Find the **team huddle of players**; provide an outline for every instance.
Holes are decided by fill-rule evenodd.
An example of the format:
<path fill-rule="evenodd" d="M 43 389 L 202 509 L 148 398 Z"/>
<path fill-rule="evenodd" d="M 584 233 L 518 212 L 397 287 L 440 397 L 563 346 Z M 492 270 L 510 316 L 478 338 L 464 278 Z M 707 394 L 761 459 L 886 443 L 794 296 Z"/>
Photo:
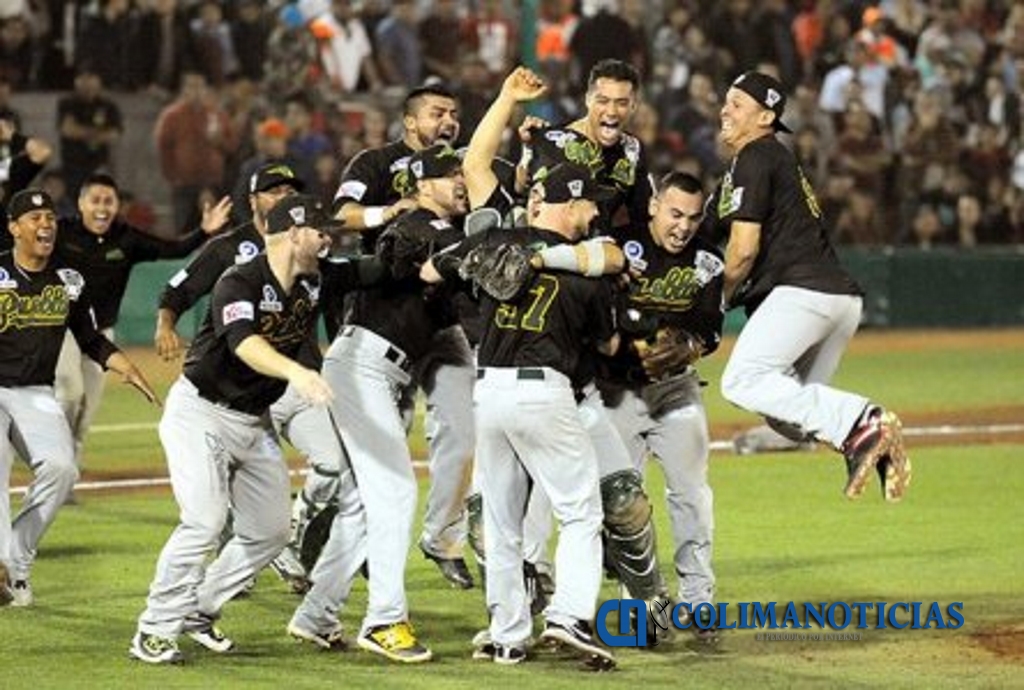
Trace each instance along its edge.
<path fill-rule="evenodd" d="M 404 582 L 418 490 L 406 438 L 416 391 L 424 392 L 431 481 L 418 548 L 456 588 L 475 586 L 463 554 L 471 546 L 483 579 L 488 625 L 473 639 L 474 657 L 514 665 L 533 653 L 533 616 L 544 617 L 537 644 L 570 649 L 592 669 L 612 668 L 616 660 L 591 629 L 603 573 L 614 574 L 627 594 L 667 611 L 666 602 L 713 603 L 712 493 L 707 481 L 709 430 L 694 362 L 718 348 L 726 306 L 745 306 L 749 319 L 722 378 L 723 394 L 794 439 L 821 439 L 841 452 L 847 467 L 846 496 L 857 498 L 877 469 L 887 500 L 900 500 L 911 473 L 896 416 L 865 398 L 827 386 L 860 317 L 860 291 L 835 260 L 796 160 L 775 137 L 786 102 L 780 85 L 767 75 L 747 72 L 731 85 L 722 112 L 722 139 L 736 158 L 708 204 L 698 179 L 677 171 L 652 184 L 641 142 L 625 130 L 639 98 L 638 74 L 626 63 L 605 60 L 590 73 L 583 118 L 554 126 L 528 118 L 518 127 L 524 154 L 516 166 L 495 157 L 521 105 L 545 94 L 545 82 L 525 67 L 512 71 L 461 155 L 448 146 L 458 136 L 457 102 L 445 89 L 424 86 L 406 97 L 401 139 L 357 155 L 345 171 L 331 211 L 285 165 L 265 164 L 249 180 L 251 220 L 209 240 L 166 286 L 159 299 L 155 344 L 160 355 L 173 359 L 185 348 L 174 327 L 181 315 L 207 294 L 211 305 L 166 399 L 159 431 L 181 520 L 162 549 L 129 653 L 145 663 L 178 663 L 182 634 L 217 654 L 235 646 L 216 624 L 224 606 L 270 564 L 303 597 L 287 625 L 287 634 L 329 650 L 348 646 L 338 617 L 360 572 L 367 577 L 368 602 L 355 644 L 399 663 L 424 662 L 433 656 L 412 627 Z M 0 327 L 0 422 L 5 426 L 2 468 L 7 472 L 15 450 L 33 468 L 34 480 L 11 530 L 7 501 L 0 516 L 0 602 L 26 606 L 33 602 L 29 576 L 38 543 L 78 477 L 76 454 L 99 393 L 103 363 L 155 400 L 150 384 L 109 340 L 129 271 L 136 262 L 184 254 L 226 223 L 227 202 L 208 208 L 201 229 L 176 244 L 139 239 L 116 215 L 117 183 L 97 175 L 81 188 L 79 233 L 68 231 L 43 191 L 19 191 L 7 206 L 14 249 L 0 256 L 0 295 L 16 305 Z M 657 561 L 652 509 L 642 481 L 649 456 L 663 467 L 677 583 L 671 593 Z M 292 506 L 279 437 L 286 439 L 309 460 L 308 479 Z M 56 371 L 73 349 L 80 387 L 73 395 Z M 337 237 L 359 232 L 365 253 L 339 256 Z M 316 338 L 321 314 L 331 343 L 323 355 Z M 560 527 L 552 564 L 546 554 L 553 520 Z M 701 642 L 717 639 L 713 625 L 696 625 Z M 67 418 L 74 434 L 52 434 Z"/>

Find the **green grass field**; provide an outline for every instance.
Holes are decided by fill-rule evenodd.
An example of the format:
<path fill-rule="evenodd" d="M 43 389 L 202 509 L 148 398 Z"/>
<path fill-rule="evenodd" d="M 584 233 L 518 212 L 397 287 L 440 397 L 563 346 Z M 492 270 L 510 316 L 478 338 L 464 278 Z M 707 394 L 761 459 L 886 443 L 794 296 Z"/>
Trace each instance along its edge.
<path fill-rule="evenodd" d="M 297 600 L 272 573 L 264 573 L 251 596 L 226 606 L 222 626 L 237 642 L 236 652 L 219 657 L 182 640 L 188 664 L 175 668 L 152 668 L 128 660 L 126 652 L 159 550 L 176 520 L 176 508 L 167 487 L 127 492 L 79 492 L 80 505 L 65 508 L 44 541 L 32 579 L 38 603 L 30 609 L 0 609 L 0 654 L 4 687 L 258 687 L 303 688 L 338 683 L 351 687 L 486 687 L 530 683 L 545 690 L 587 684 L 594 687 L 963 687 L 1024 687 L 1024 587 L 1022 583 L 1024 526 L 1017 503 L 1024 490 L 1021 434 L 1001 441 L 938 445 L 910 438 L 916 478 L 905 501 L 886 506 L 875 487 L 857 503 L 841 498 L 845 473 L 836 455 L 824 449 L 811 453 L 738 457 L 723 452 L 712 455 L 711 478 L 716 504 L 716 564 L 720 602 L 778 601 L 963 602 L 964 626 L 957 630 L 861 630 L 860 642 L 757 641 L 752 630 L 726 633 L 716 653 L 697 653 L 685 634 L 651 652 L 620 650 L 618 670 L 610 674 L 584 674 L 567 661 L 543 655 L 518 668 L 471 661 L 469 639 L 486 621 L 480 589 L 456 592 L 416 550 L 410 554 L 407 583 L 414 624 L 438 657 L 433 664 L 403 668 L 359 651 L 326 654 L 292 642 L 283 631 Z M 982 410 L 1024 411 L 1024 332 L 964 336 L 964 343 L 927 338 L 913 348 L 890 347 L 889 334 L 860 336 L 836 381 L 889 403 L 909 418 L 976 419 Z M 163 474 L 161 453 L 154 429 L 112 431 L 113 424 L 145 424 L 159 417 L 131 391 L 112 383 L 88 445 L 87 474 L 92 479 Z M 744 425 L 754 418 L 725 406 L 713 384 L 707 391 L 712 425 Z M 671 561 L 659 473 L 653 468 L 648 477 L 660 533 L 663 562 Z M 356 631 L 365 606 L 365 584 L 360 582 L 343 616 L 348 632 Z M 164 390 L 174 368 L 147 362 Z M 715 384 L 725 357 L 710 359 L 703 375 Z M 15 472 L 15 484 L 25 483 L 24 469 Z M 609 583 L 603 597 L 618 596 Z"/>

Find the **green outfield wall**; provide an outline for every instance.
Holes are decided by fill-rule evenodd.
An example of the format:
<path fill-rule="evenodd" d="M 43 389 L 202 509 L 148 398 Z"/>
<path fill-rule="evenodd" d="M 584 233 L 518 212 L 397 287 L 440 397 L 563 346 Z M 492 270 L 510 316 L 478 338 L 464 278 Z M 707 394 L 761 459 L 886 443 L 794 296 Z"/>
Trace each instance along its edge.
<path fill-rule="evenodd" d="M 881 250 L 847 249 L 840 252 L 842 259 L 866 291 L 864 326 L 894 328 L 1024 326 L 1024 247 L 1000 247 L 971 250 L 939 249 L 926 251 L 911 249 L 891 249 Z M 157 297 L 167 279 L 183 265 L 184 261 L 164 261 L 138 266 L 133 274 L 121 311 L 116 333 L 119 343 L 135 345 L 152 343 Z M 206 305 L 205 301 L 181 319 L 179 332 L 190 338 L 199 324 Z M 727 319 L 727 331 L 736 332 L 743 322 L 742 314 L 734 310 Z"/>

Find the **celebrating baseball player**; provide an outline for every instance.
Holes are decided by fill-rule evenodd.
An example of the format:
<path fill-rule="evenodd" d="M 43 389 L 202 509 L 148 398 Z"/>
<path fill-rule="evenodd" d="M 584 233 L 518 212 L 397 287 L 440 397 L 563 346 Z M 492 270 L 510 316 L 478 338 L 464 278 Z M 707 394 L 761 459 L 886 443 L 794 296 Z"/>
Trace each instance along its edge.
<path fill-rule="evenodd" d="M 252 212 L 250 220 L 215 238 L 201 249 L 188 265 L 169 280 L 160 297 L 154 342 L 159 354 L 166 359 L 174 359 L 182 351 L 182 341 L 174 329 L 178 319 L 212 289 L 217 280 L 228 268 L 249 262 L 262 251 L 267 230 L 267 216 L 271 208 L 286 196 L 297 194 L 304 185 L 288 166 L 278 163 L 268 163 L 257 170 L 249 180 L 249 201 Z M 313 557 L 301 557 L 308 525 L 320 514 L 327 520 L 338 490 L 341 468 L 348 464 L 336 434 L 324 432 L 332 427 L 326 407 L 309 404 L 289 386 L 280 399 L 271 406 L 271 417 L 278 432 L 306 458 L 310 468 L 305 485 L 293 504 L 292 536 L 287 547 L 272 563 L 275 570 L 296 592 L 304 592 L 309 586 L 307 572 Z M 319 370 L 322 360 L 314 330 L 308 343 L 296 354 L 300 362 L 310 369 Z M 318 553 L 319 544 L 310 551 Z"/>
<path fill-rule="evenodd" d="M 582 349 L 595 346 L 611 354 L 617 345 L 607 284 L 572 274 L 540 273 L 516 297 L 500 302 L 486 293 L 481 298 L 485 325 L 478 355 L 480 367 L 474 397 L 477 434 L 476 463 L 483 508 L 487 606 L 491 617 L 489 635 L 493 661 L 510 665 L 525 660 L 532 629 L 530 602 L 523 582 L 523 520 L 532 482 L 540 486 L 548 496 L 561 529 L 556 553 L 557 578 L 553 599 L 544 612 L 546 626 L 540 638 L 581 651 L 589 663 L 605 669 L 614 665 L 614 656 L 595 641 L 591 628 L 601 579 L 601 496 L 597 456 L 580 414 L 573 380 Z M 435 256 L 421 273 L 428 282 L 458 275 L 456 266 L 482 245 L 494 248 L 501 244 L 556 245 L 581 239 L 598 213 L 597 202 L 612 196 L 612 190 L 598 186 L 585 168 L 565 164 L 554 167 L 531 191 L 531 226 L 512 230 L 496 229 L 469 238 L 449 253 Z"/>
<path fill-rule="evenodd" d="M 711 563 L 713 527 L 712 492 L 707 480 L 709 449 L 708 425 L 700 393 L 701 381 L 692 363 L 718 348 L 723 320 L 722 303 L 723 259 L 720 250 L 695 235 L 703 215 L 704 198 L 700 181 L 687 173 L 672 172 L 662 179 L 651 202 L 649 224 L 615 233 L 628 259 L 631 279 L 623 304 L 617 310 L 619 327 L 626 341 L 614 358 L 603 361 L 598 382 L 609 416 L 628 448 L 635 468 L 642 470 L 650 454 L 657 458 L 665 475 L 666 497 L 675 551 L 674 564 L 678 579 L 678 598 L 696 608 L 701 603 L 712 603 L 715 581 Z M 696 627 L 705 636 L 715 634 Z"/>
<path fill-rule="evenodd" d="M 0 476 L 4 481 L 0 496 L 0 561 L 4 562 L 0 576 L 0 602 L 27 607 L 35 600 L 29 578 L 40 541 L 78 478 L 72 435 L 53 390 L 57 361 L 66 330 L 70 330 L 82 351 L 138 389 L 152 402 L 158 402 L 154 391 L 132 362 L 97 330 L 95 313 L 85 296 L 85 278 L 53 257 L 58 229 L 54 203 L 44 191 L 29 188 L 13 195 L 7 205 L 9 231 L 13 239 L 13 250 L 0 254 L 0 414 L 4 432 L 0 438 Z M 11 524 L 7 483 L 14 448 L 32 471 L 33 478 L 16 519 Z"/>
<path fill-rule="evenodd" d="M 434 335 L 430 356 L 421 358 L 412 380 L 425 392 L 427 407 L 424 427 L 429 451 L 430 482 L 419 545 L 424 556 L 436 564 L 444 577 L 456 588 L 470 588 L 474 583 L 463 557 L 466 538 L 465 513 L 464 507 L 474 440 L 470 402 L 466 394 L 473 384 L 470 348 L 463 330 L 457 323 Z M 413 89 L 405 98 L 402 120 L 403 137 L 380 148 L 364 150 L 352 159 L 343 174 L 334 202 L 338 217 L 343 220 L 347 231 L 361 231 L 364 247 L 375 247 L 380 232 L 386 224 L 417 207 L 417 197 L 404 193 L 416 181 L 410 179 L 408 168 L 410 158 L 414 153 L 438 144 L 453 145 L 459 134 L 457 102 L 453 94 L 441 86 L 430 85 Z M 328 309 L 325 313 L 328 337 L 333 339 L 341 326 L 340 310 Z M 411 385 L 403 403 L 410 420 L 414 389 Z"/>
<path fill-rule="evenodd" d="M 226 199 L 204 213 L 201 227 L 177 240 L 169 241 L 153 237 L 119 219 L 120 195 L 116 181 L 107 174 L 95 173 L 88 176 L 81 185 L 78 200 L 79 216 L 59 219 L 56 252 L 64 264 L 78 271 L 86 278 L 84 293 L 88 301 L 94 305 L 98 328 L 112 341 L 119 310 L 134 266 L 140 263 L 185 256 L 203 243 L 209 235 L 220 230 L 227 211 Z M 101 366 L 83 356 L 74 338 L 68 333 L 59 359 L 54 390 L 68 418 L 75 441 L 76 462 L 81 466 L 84 439 L 100 403 L 105 380 Z"/>
<path fill-rule="evenodd" d="M 266 218 L 266 252 L 225 272 L 213 289 L 209 311 L 187 354 L 181 375 L 171 388 L 159 430 L 181 519 L 159 555 L 145 610 L 140 616 L 129 654 L 152 665 L 181 662 L 177 639 L 183 632 L 208 650 L 223 654 L 233 648 L 233 642 L 214 625 L 223 605 L 246 586 L 248 580 L 275 557 L 287 542 L 289 533 L 289 473 L 270 419 L 269 408 L 289 384 L 309 404 L 323 406 L 332 399 L 332 391 L 320 374 L 295 359 L 315 328 L 319 303 L 318 256 L 329 250 L 330 238 L 322 229 L 332 221 L 323 204 L 309 195 L 287 195 L 276 204 Z M 204 563 L 216 546 L 228 515 L 229 499 L 233 512 L 233 536 L 209 566 Z"/>
<path fill-rule="evenodd" d="M 417 499 L 417 485 L 410 456 L 401 406 L 402 391 L 409 386 L 415 366 L 429 353 L 434 335 L 456 323 L 457 315 L 445 290 L 426 292 L 419 278 L 419 267 L 435 249 L 457 242 L 464 235 L 449 222 L 466 211 L 466 198 L 460 158 L 449 146 L 437 145 L 418 151 L 409 158 L 410 195 L 418 207 L 396 219 L 378 239 L 377 255 L 388 269 L 392 280 L 355 294 L 348 321 L 329 348 L 324 361 L 324 375 L 339 394 L 332 407 L 334 420 L 349 454 L 366 511 L 368 539 L 369 603 L 358 641 L 359 647 L 405 664 L 428 661 L 433 653 L 417 639 L 410 622 L 405 589 L 405 569 Z M 469 381 L 461 393 L 464 402 L 470 399 L 472 387 Z M 472 367 L 468 356 L 462 367 Z"/>
<path fill-rule="evenodd" d="M 898 416 L 863 397 L 828 385 L 861 318 L 862 291 L 841 265 L 829 241 L 818 202 L 796 158 L 775 136 L 776 131 L 789 131 L 781 121 L 787 101 L 781 84 L 768 74 L 747 71 L 731 84 L 721 111 L 720 139 L 734 157 L 709 207 L 713 226 L 720 237 L 727 237 L 724 296 L 729 306 L 743 306 L 749 316 L 724 371 L 721 385 L 724 397 L 742 408 L 761 414 L 780 432 L 795 438 L 809 437 L 829 443 L 844 456 L 847 466 L 846 497 L 860 497 L 874 468 L 878 470 L 885 499 L 896 502 L 904 495 L 912 472 L 903 444 Z"/>

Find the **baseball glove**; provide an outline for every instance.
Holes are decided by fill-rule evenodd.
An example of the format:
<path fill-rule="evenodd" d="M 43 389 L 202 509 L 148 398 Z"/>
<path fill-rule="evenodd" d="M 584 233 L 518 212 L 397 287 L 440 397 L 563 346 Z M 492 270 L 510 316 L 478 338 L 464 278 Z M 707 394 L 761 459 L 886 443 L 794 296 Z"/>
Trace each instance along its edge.
<path fill-rule="evenodd" d="M 393 278 L 400 280 L 418 276 L 420 267 L 434 251 L 434 238 L 422 229 L 403 222 L 399 220 L 389 225 L 379 237 L 376 246 L 376 256 L 389 270 Z"/>
<path fill-rule="evenodd" d="M 493 247 L 479 246 L 470 251 L 463 260 L 458 272 L 464 280 L 471 280 L 489 295 L 501 302 L 512 299 L 531 283 L 536 272 L 530 262 L 533 251 L 524 246 L 513 243 L 508 243 Z"/>
<path fill-rule="evenodd" d="M 640 358 L 645 372 L 652 381 L 661 380 L 683 372 L 686 368 L 700 357 L 704 349 L 700 339 L 681 329 L 668 326 L 659 329 L 653 339 L 639 339 L 632 342 Z"/>

